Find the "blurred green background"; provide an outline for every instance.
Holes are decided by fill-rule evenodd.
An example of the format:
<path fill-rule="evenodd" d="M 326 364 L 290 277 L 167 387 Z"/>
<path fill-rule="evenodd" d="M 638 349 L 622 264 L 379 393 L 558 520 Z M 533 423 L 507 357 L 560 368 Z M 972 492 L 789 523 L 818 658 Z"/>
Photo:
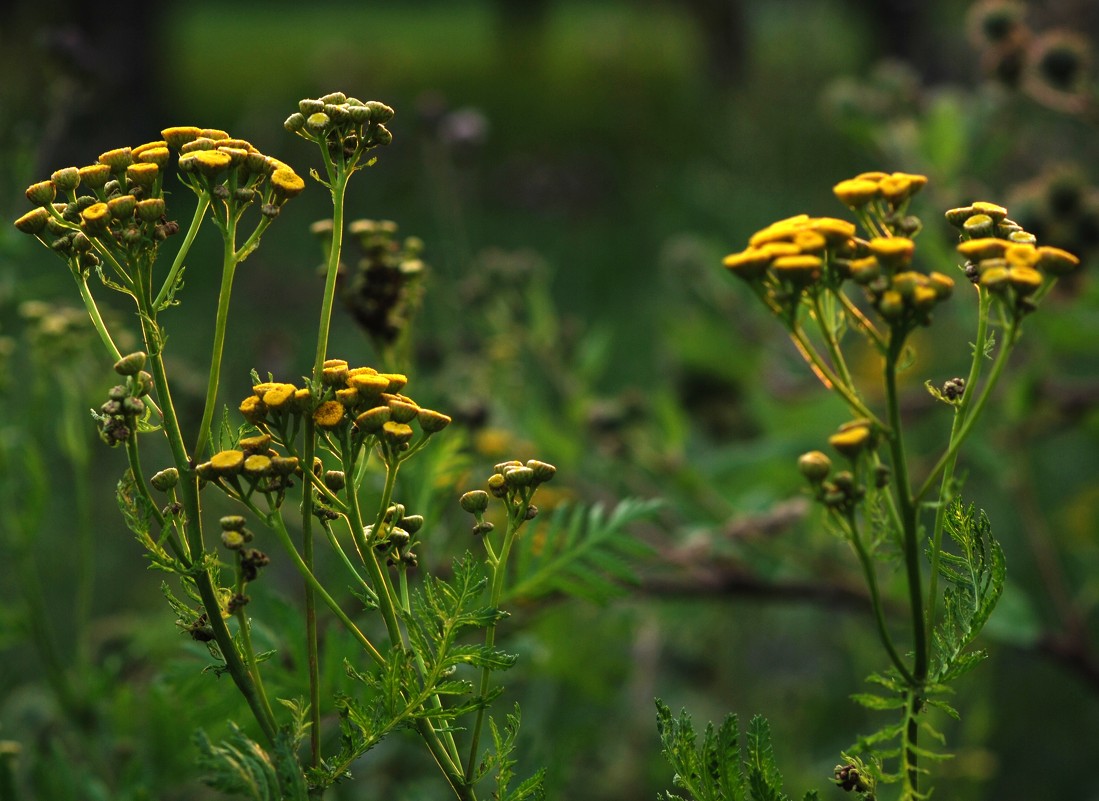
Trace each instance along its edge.
<path fill-rule="evenodd" d="M 652 697 L 690 708 L 698 720 L 767 714 L 791 793 L 826 785 L 840 750 L 881 722 L 846 700 L 882 662 L 851 557 L 806 506 L 794 459 L 822 442 L 846 414 L 809 377 L 778 328 L 719 266 L 755 229 L 794 213 L 843 216 L 831 185 L 865 169 L 924 171 L 932 181 L 914 209 L 924 218 L 923 265 L 954 270 L 942 210 L 981 198 L 1006 204 L 1053 242 L 1093 257 L 1098 239 L 1094 81 L 1087 69 L 1079 109 L 1049 101 L 1028 71 L 1015 81 L 967 32 L 968 3 L 813 0 L 409 2 L 16 4 L 0 14 L 0 206 L 7 221 L 26 211 L 23 188 L 61 166 L 86 164 L 106 149 L 153 140 L 169 124 L 224 128 L 306 173 L 314 152 L 281 128 L 299 99 L 337 90 L 394 106 L 394 142 L 351 187 L 350 216 L 396 220 L 402 234 L 423 237 L 430 274 L 409 368 L 419 392 L 459 416 L 454 475 L 471 487 L 499 457 L 536 456 L 558 464 L 565 496 L 587 501 L 663 497 L 665 506 L 636 532 L 654 554 L 636 565 L 642 582 L 602 605 L 567 600 L 516 611 L 510 646 L 523 656 L 508 693 L 523 704 L 526 767 L 548 765 L 550 796 L 592 800 L 651 797 L 671 780 L 658 752 Z M 0 516 L 0 741 L 21 748 L 9 761 L 27 798 L 202 798 L 190 735 L 240 712 L 229 686 L 199 674 L 204 654 L 181 639 L 112 502 L 122 456 L 99 446 L 86 414 L 112 382 L 107 363 L 75 319 L 28 315 L 25 300 L 78 301 L 61 263 L 6 224 L 0 234 L 0 335 L 5 336 L 3 390 L 5 514 Z M 1054 296 L 1028 324 L 1012 373 L 966 456 L 966 497 L 987 509 L 1006 550 L 1012 584 L 986 639 L 993 657 L 959 687 L 960 724 L 941 721 L 957 758 L 941 767 L 940 793 L 952 799 L 1099 797 L 1093 762 L 1099 710 L 1095 607 L 1099 594 L 1096 369 L 1099 299 L 1088 275 Z M 327 213 L 327 196 L 314 186 L 285 210 L 238 276 L 223 397 L 244 396 L 252 367 L 293 378 L 311 361 L 321 250 L 305 229 Z M 961 293 L 923 338 L 905 395 L 919 453 L 933 454 L 949 423 L 921 387 L 951 377 L 966 363 L 972 310 Z M 192 256 L 184 306 L 168 315 L 175 378 L 194 393 L 181 401 L 197 421 L 216 294 L 217 239 L 210 234 Z M 438 796 L 444 790 L 425 766 L 389 744 L 370 754 L 341 798 Z M 1027 8 L 1034 41 L 1064 25 L 1086 37 L 1099 30 L 1093 3 L 1047 2 Z M 346 315 L 337 318 L 331 353 L 369 364 L 371 346 Z M 442 540 L 462 549 L 461 521 L 449 509 L 435 511 Z M 55 645 L 34 643 L 28 624 L 37 610 L 55 625 Z M 295 604 L 297 586 L 286 573 L 267 603 Z M 101 291 L 116 320 L 133 328 L 125 303 Z M 67 678 L 44 668 L 43 649 L 56 651 Z"/>

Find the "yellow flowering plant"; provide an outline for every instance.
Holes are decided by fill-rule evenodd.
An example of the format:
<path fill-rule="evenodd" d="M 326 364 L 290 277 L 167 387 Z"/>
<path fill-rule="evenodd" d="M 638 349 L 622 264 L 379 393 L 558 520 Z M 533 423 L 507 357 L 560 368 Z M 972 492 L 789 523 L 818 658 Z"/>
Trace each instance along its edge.
<path fill-rule="evenodd" d="M 835 784 L 863 799 L 881 798 L 886 785 L 895 784 L 903 801 L 925 798 L 931 793 L 930 764 L 943 759 L 943 736 L 933 727 L 932 710 L 958 717 L 948 700 L 952 682 L 976 667 L 985 654 L 973 644 L 1002 594 L 1006 561 L 985 513 L 961 501 L 957 467 L 960 451 L 992 396 L 1027 317 L 1038 308 L 1059 277 L 1079 268 L 1080 260 L 1068 251 L 1041 245 L 997 204 L 980 201 L 946 212 L 946 220 L 958 231 L 957 268 L 950 274 L 917 268 L 915 239 L 923 226 L 910 209 L 912 199 L 928 181 L 923 175 L 871 172 L 838 183 L 833 191 L 858 222 L 798 215 L 775 223 L 752 235 L 745 249 L 725 257 L 724 264 L 782 324 L 798 353 L 823 386 L 841 399 L 853 417 L 826 440 L 835 457 L 820 449 L 802 455 L 797 464 L 831 527 L 853 550 L 867 587 L 887 668 L 868 677 L 875 691 L 852 696 L 871 710 L 895 711 L 900 717 L 872 734 L 860 736 L 835 769 Z M 676 770 L 676 785 L 698 800 L 783 797 L 765 720 L 756 717 L 748 727 L 748 761 L 742 765 L 735 716 L 708 730 L 700 747 L 688 714 L 676 718 L 658 701 L 659 722 L 665 753 Z M 969 374 L 925 387 L 952 415 L 949 432 L 930 468 L 919 471 L 906 444 L 906 423 L 898 392 L 898 375 L 913 363 L 912 334 L 930 325 L 940 304 L 959 296 L 972 299 L 978 308 Z M 904 628 L 888 618 L 881 588 L 882 575 L 899 563 L 908 623 Z M 859 348 L 875 353 L 881 366 L 879 391 L 856 379 L 851 352 Z"/>
<path fill-rule="evenodd" d="M 343 244 L 345 197 L 350 176 L 374 162 L 373 151 L 392 142 L 390 106 L 337 93 L 302 100 L 283 127 L 319 147 L 323 168 L 310 173 L 331 195 L 333 218 L 324 224 L 327 256 L 315 356 L 304 377 L 291 382 L 253 374 L 252 391 L 236 403 L 243 425 L 215 425 L 234 278 L 286 204 L 308 188 L 295 169 L 225 131 L 191 126 L 167 127 L 156 141 L 107 151 L 89 166 L 63 168 L 26 189 L 32 207 L 14 226 L 60 256 L 71 272 L 88 317 L 120 380 L 94 415 L 103 441 L 124 448 L 129 466 L 116 495 L 126 521 L 156 567 L 175 576 L 178 585 L 164 590 L 181 629 L 210 650 L 215 675 L 228 674 L 251 714 L 252 724 L 236 726 L 218 743 L 199 733 L 200 762 L 214 787 L 260 800 L 319 798 L 368 751 L 397 729 L 414 730 L 456 798 L 472 801 L 491 783 L 493 797 L 515 801 L 541 796 L 541 773 L 513 786 L 518 710 L 499 721 L 486 711 L 502 690 L 491 678 L 516 660 L 495 644 L 512 554 L 519 530 L 537 515 L 534 496 L 556 469 L 541 460 L 500 462 L 482 490 L 467 491 L 459 500 L 483 546 L 483 558 L 456 558 L 448 578 L 428 575 L 417 581 L 418 549 L 431 526 L 396 498 L 398 472 L 452 422 L 447 414 L 422 406 L 407 393 L 408 376 L 384 365 L 382 370 L 329 356 L 328 341 Z M 191 247 L 204 225 L 212 224 L 222 239 L 222 268 L 202 417 L 193 429 L 177 410 L 165 357 L 170 330 L 161 315 L 181 301 Z M 251 588 L 273 560 L 291 562 L 304 584 L 303 634 L 308 678 L 297 700 L 271 697 L 265 682 L 279 667 L 254 645 Z M 326 612 L 356 645 L 359 655 L 344 664 L 348 679 L 360 692 L 323 700 L 319 616 Z M 100 313 L 93 284 L 128 295 L 136 309 L 144 348 L 127 354 L 116 347 L 117 336 Z M 172 176 L 198 199 L 186 229 L 172 219 L 168 181 Z M 323 542 L 341 572 L 340 592 L 318 577 L 315 548 Z M 381 261 L 407 275 L 419 272 L 418 243 L 406 243 L 399 257 Z M 380 241 L 388 254 L 393 225 L 351 225 L 352 235 Z M 148 437 L 164 440 L 172 463 L 150 471 L 146 464 Z M 202 506 L 213 493 L 238 509 L 212 522 Z M 481 747 L 485 728 L 492 732 L 490 748 Z M 345 582 L 358 600 L 341 599 Z"/>

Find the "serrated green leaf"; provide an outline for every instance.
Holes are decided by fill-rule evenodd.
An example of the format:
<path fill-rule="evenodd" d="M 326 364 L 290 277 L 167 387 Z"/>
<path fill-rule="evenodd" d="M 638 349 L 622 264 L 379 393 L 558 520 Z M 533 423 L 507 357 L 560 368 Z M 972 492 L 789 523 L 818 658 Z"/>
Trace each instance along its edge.
<path fill-rule="evenodd" d="M 850 696 L 851 700 L 869 709 L 876 710 L 887 710 L 896 709 L 904 707 L 906 703 L 906 699 L 902 697 L 885 697 L 869 693 L 857 693 Z"/>
<path fill-rule="evenodd" d="M 651 553 L 651 549 L 627 530 L 635 522 L 652 516 L 660 504 L 656 501 L 623 500 L 609 512 L 599 505 L 588 507 L 559 507 L 545 520 L 537 520 L 516 544 L 512 559 L 515 576 L 505 594 L 505 600 L 518 599 L 531 600 L 560 592 L 600 603 L 623 594 L 622 584 L 636 583 L 637 577 L 631 563 Z"/>

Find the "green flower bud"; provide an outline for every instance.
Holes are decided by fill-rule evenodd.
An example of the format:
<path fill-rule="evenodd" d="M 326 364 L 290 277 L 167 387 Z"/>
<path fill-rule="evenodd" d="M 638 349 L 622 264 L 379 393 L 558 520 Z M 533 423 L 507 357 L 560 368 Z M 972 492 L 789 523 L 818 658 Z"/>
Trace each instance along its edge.
<path fill-rule="evenodd" d="M 387 146 L 393 142 L 393 134 L 383 125 L 378 125 L 372 132 L 372 137 L 375 144 L 383 146 Z"/>
<path fill-rule="evenodd" d="M 38 235 L 44 231 L 50 218 L 49 212 L 45 208 L 40 206 L 25 214 L 15 221 L 16 228 L 21 232 L 31 235 Z"/>
<path fill-rule="evenodd" d="M 174 150 L 179 151 L 186 144 L 201 136 L 201 129 L 193 126 L 178 126 L 164 129 L 161 134 L 168 147 Z"/>
<path fill-rule="evenodd" d="M 539 483 L 543 483 L 552 479 L 556 472 L 557 468 L 552 464 L 537 460 L 528 460 L 525 467 L 531 468 L 534 473 L 535 482 Z"/>
<path fill-rule="evenodd" d="M 110 150 L 102 154 L 98 158 L 99 163 L 103 164 L 109 167 L 113 173 L 122 173 L 132 162 L 131 149 L 127 147 Z"/>
<path fill-rule="evenodd" d="M 412 403 L 399 400 L 390 400 L 387 405 L 390 409 L 392 420 L 398 423 L 402 423 L 406 424 L 417 418 L 419 407 Z"/>
<path fill-rule="evenodd" d="M 414 434 L 413 429 L 406 424 L 391 421 L 383 424 L 382 429 L 382 435 L 390 444 L 397 445 L 401 445 L 409 442 L 412 438 Z"/>
<path fill-rule="evenodd" d="M 334 492 L 339 492 L 346 486 L 346 478 L 343 471 L 335 470 L 330 470 L 325 472 L 323 479 L 326 487 Z"/>
<path fill-rule="evenodd" d="M 323 100 L 311 99 L 304 99 L 299 102 L 299 112 L 305 117 L 307 117 L 323 110 L 324 104 Z"/>
<path fill-rule="evenodd" d="M 507 483 L 503 474 L 496 473 L 489 477 L 487 484 L 489 488 L 489 492 L 495 497 L 500 498 L 506 497 L 508 490 Z"/>
<path fill-rule="evenodd" d="M 509 487 L 522 487 L 529 486 L 534 480 L 534 472 L 531 468 L 525 467 L 513 467 L 506 470 L 503 475 L 506 483 Z"/>
<path fill-rule="evenodd" d="M 370 110 L 371 122 L 382 124 L 388 122 L 395 114 L 394 109 L 387 105 L 378 101 L 368 101 L 364 106 Z"/>
<path fill-rule="evenodd" d="M 75 167 L 68 167 L 55 171 L 51 176 L 51 180 L 58 191 L 66 193 L 75 191 L 79 186 L 81 177 L 79 170 Z"/>
<path fill-rule="evenodd" d="M 158 472 L 151 477 L 150 483 L 154 489 L 162 492 L 166 492 L 178 484 L 179 476 L 178 470 L 174 467 L 171 467 Z"/>
<path fill-rule="evenodd" d="M 237 551 L 241 549 L 246 544 L 247 540 L 242 530 L 230 529 L 222 532 L 221 537 L 223 544 L 227 549 Z"/>
<path fill-rule="evenodd" d="M 270 474 L 272 470 L 271 465 L 271 458 L 264 454 L 253 453 L 246 456 L 243 465 L 243 472 L 250 477 L 262 477 Z"/>
<path fill-rule="evenodd" d="M 848 424 L 842 427 L 839 432 L 829 437 L 829 444 L 844 456 L 851 460 L 857 459 L 858 455 L 867 450 L 873 448 L 873 435 L 871 429 L 865 424 L 857 421 L 853 424 Z"/>
<path fill-rule="evenodd" d="M 144 222 L 155 222 L 165 215 L 166 208 L 165 201 L 161 198 L 149 198 L 138 202 L 136 206 L 136 213 L 138 218 Z"/>
<path fill-rule="evenodd" d="M 108 201 L 107 205 L 113 218 L 119 220 L 126 220 L 131 218 L 134 214 L 137 203 L 137 198 L 131 194 L 127 194 L 112 199 Z"/>
<path fill-rule="evenodd" d="M 424 519 L 422 515 L 410 515 L 402 518 L 399 522 L 400 528 L 410 534 L 414 534 L 420 530 L 424 523 Z"/>
<path fill-rule="evenodd" d="M 322 96 L 317 100 L 322 104 L 342 104 L 347 101 L 347 97 L 343 92 L 335 91 Z"/>
<path fill-rule="evenodd" d="M 56 196 L 56 185 L 51 181 L 44 181 L 33 184 L 27 188 L 25 194 L 29 201 L 35 205 L 42 206 L 53 202 Z"/>
<path fill-rule="evenodd" d="M 488 493 L 482 490 L 475 490 L 464 493 L 459 499 L 459 502 L 463 510 L 471 514 L 483 513 L 487 509 L 489 500 Z"/>
<path fill-rule="evenodd" d="M 243 531 L 246 525 L 246 520 L 243 516 L 237 515 L 228 515 L 220 518 L 219 521 L 220 526 L 223 531 Z"/>
<path fill-rule="evenodd" d="M 798 468 L 802 475 L 813 485 L 818 485 L 828 476 L 832 464 L 830 458 L 821 451 L 811 451 L 802 455 L 798 460 Z"/>
<path fill-rule="evenodd" d="M 417 413 L 417 419 L 422 431 L 430 434 L 439 432 L 445 428 L 452 422 L 452 417 L 433 410 L 420 408 Z"/>
<path fill-rule="evenodd" d="M 304 115 L 299 112 L 295 112 L 288 117 L 284 122 L 284 127 L 288 132 L 297 133 L 304 128 L 306 119 Z"/>
<path fill-rule="evenodd" d="M 98 164 L 78 168 L 78 173 L 80 178 L 80 182 L 86 189 L 102 189 L 110 178 L 111 171 L 108 165 Z"/>
<path fill-rule="evenodd" d="M 331 121 L 327 114 L 322 111 L 318 111 L 309 115 L 306 120 L 306 126 L 313 134 L 320 134 L 325 132 L 329 126 Z"/>

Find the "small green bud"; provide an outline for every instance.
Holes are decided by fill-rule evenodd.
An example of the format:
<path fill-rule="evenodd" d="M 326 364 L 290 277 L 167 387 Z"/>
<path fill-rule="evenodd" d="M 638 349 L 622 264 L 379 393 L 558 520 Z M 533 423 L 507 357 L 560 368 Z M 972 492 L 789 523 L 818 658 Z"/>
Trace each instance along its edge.
<path fill-rule="evenodd" d="M 508 494 L 508 487 L 504 475 L 497 473 L 489 477 L 487 483 L 490 492 L 494 497 L 503 498 Z"/>
<path fill-rule="evenodd" d="M 410 515 L 402 518 L 399 522 L 400 528 L 410 534 L 414 534 L 420 530 L 424 523 L 424 519 L 422 515 Z"/>
<path fill-rule="evenodd" d="M 174 466 L 160 471 L 153 475 L 150 482 L 154 489 L 162 492 L 166 492 L 178 484 L 179 476 L 178 471 Z"/>
<path fill-rule="evenodd" d="M 368 101 L 364 106 L 370 110 L 371 122 L 382 124 L 388 122 L 395 114 L 394 109 L 387 105 L 378 101 Z"/>
<path fill-rule="evenodd" d="M 383 125 L 378 125 L 373 131 L 373 140 L 376 145 L 386 146 L 392 143 L 393 139 L 393 134 Z"/>
<path fill-rule="evenodd" d="M 487 509 L 489 500 L 488 493 L 482 490 L 474 490 L 465 493 L 460 497 L 459 502 L 462 508 L 468 513 L 473 514 L 482 513 Z"/>
<path fill-rule="evenodd" d="M 534 479 L 536 483 L 543 483 L 551 480 L 554 476 L 557 469 L 554 465 L 538 460 L 530 460 L 526 463 L 526 467 L 530 468 L 534 473 Z"/>
<path fill-rule="evenodd" d="M 484 521 L 474 525 L 472 531 L 475 536 L 490 533 L 494 528 L 494 524 L 488 521 Z"/>
<path fill-rule="evenodd" d="M 51 217 L 44 207 L 39 206 L 22 216 L 14 223 L 17 229 L 21 232 L 30 235 L 36 235 L 45 230 Z"/>
<path fill-rule="evenodd" d="M 240 515 L 228 515 L 220 518 L 219 525 L 223 531 L 243 531 L 246 525 L 246 519 Z"/>
<path fill-rule="evenodd" d="M 525 467 L 515 467 L 507 469 L 504 473 L 504 479 L 508 486 L 513 487 L 522 487 L 529 486 L 534 480 L 534 472 L 531 468 Z"/>
<path fill-rule="evenodd" d="M 151 374 L 141 369 L 133 378 L 132 382 L 134 395 L 138 397 L 142 397 L 148 394 L 154 386 L 154 380 Z"/>
<path fill-rule="evenodd" d="M 81 176 L 77 167 L 68 167 L 55 171 L 51 176 L 51 180 L 58 191 L 67 193 L 75 191 L 80 184 Z"/>
<path fill-rule="evenodd" d="M 113 368 L 116 373 L 123 376 L 135 376 L 140 372 L 146 363 L 147 356 L 145 352 L 138 351 L 129 354 L 123 357 L 114 364 Z"/>
<path fill-rule="evenodd" d="M 246 544 L 246 539 L 243 530 L 232 529 L 222 530 L 221 538 L 224 546 L 230 550 L 239 550 Z"/>
<path fill-rule="evenodd" d="M 309 115 L 306 120 L 306 127 L 312 132 L 316 134 L 324 133 L 330 125 L 330 117 L 322 111 L 318 111 Z"/>
<path fill-rule="evenodd" d="M 31 185 L 25 192 L 26 196 L 30 202 L 38 206 L 44 206 L 52 202 L 56 196 L 56 185 L 51 181 L 42 181 Z"/>
<path fill-rule="evenodd" d="M 334 492 L 339 492 L 345 487 L 346 481 L 345 475 L 343 471 L 335 470 L 330 470 L 325 472 L 323 480 L 326 487 Z"/>
<path fill-rule="evenodd" d="M 433 410 L 420 408 L 417 413 L 417 419 L 420 426 L 423 431 L 430 434 L 439 432 L 445 428 L 452 422 L 452 417 Z"/>
<path fill-rule="evenodd" d="M 413 403 L 397 400 L 392 400 L 387 403 L 391 413 L 390 417 L 394 422 L 405 424 L 409 423 L 418 416 L 419 408 Z"/>
<path fill-rule="evenodd" d="M 284 127 L 288 132 L 295 133 L 299 132 L 304 128 L 306 120 L 305 116 L 299 112 L 295 112 L 288 117 L 284 122 Z"/>
<path fill-rule="evenodd" d="M 818 485 L 828 476 L 832 464 L 830 458 L 821 451 L 811 451 L 802 455 L 798 460 L 798 468 L 802 475 L 813 485 Z"/>

